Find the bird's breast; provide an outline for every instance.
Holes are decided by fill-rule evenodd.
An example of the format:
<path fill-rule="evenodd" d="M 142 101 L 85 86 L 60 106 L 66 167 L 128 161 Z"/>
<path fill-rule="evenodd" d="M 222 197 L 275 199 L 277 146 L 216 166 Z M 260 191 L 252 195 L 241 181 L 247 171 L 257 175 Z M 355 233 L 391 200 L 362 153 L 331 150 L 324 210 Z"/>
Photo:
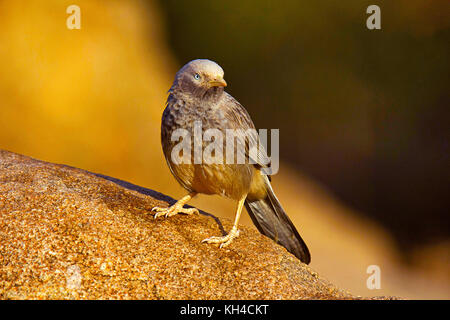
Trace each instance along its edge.
<path fill-rule="evenodd" d="M 222 132 L 225 137 L 226 122 L 224 122 L 223 115 L 218 108 L 191 105 L 181 100 L 171 100 L 167 105 L 163 113 L 161 129 L 161 137 L 164 154 L 171 171 L 180 184 L 188 190 L 200 193 L 221 195 L 238 200 L 249 191 L 253 172 L 252 166 L 248 164 L 226 164 L 224 156 L 221 161 L 214 161 L 216 154 L 210 153 L 213 140 L 203 139 L 204 132 L 209 129 L 217 129 Z M 200 159 L 196 158 L 194 140 L 199 142 L 201 152 Z M 225 152 L 225 140 L 224 138 L 219 149 Z M 187 151 L 189 155 L 185 158 L 183 153 Z M 191 147 L 186 151 L 185 147 Z M 202 135 L 198 138 L 196 134 Z"/>

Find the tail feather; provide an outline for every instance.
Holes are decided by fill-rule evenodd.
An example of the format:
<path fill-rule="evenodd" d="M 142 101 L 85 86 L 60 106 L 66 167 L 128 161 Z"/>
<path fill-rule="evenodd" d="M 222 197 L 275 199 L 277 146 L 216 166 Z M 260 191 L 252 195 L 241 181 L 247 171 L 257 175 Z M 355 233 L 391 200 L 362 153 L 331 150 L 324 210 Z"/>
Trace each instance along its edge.
<path fill-rule="evenodd" d="M 311 259 L 308 248 L 282 207 L 279 201 L 275 195 L 268 179 L 266 178 L 267 197 L 265 199 L 255 200 L 245 200 L 245 206 L 253 222 L 259 231 L 261 233 L 272 239 L 284 247 L 306 264 L 309 264 Z"/>

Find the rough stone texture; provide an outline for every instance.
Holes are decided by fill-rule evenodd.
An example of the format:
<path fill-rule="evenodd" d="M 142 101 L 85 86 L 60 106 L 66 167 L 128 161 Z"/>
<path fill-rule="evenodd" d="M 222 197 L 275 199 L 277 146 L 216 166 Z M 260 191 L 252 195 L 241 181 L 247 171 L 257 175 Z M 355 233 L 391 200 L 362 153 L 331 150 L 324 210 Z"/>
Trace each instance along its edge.
<path fill-rule="evenodd" d="M 221 249 L 213 245 L 201 243 L 201 240 L 212 235 L 218 235 L 231 228 L 231 221 L 217 218 L 207 213 L 193 216 L 179 215 L 167 219 L 161 218 L 155 220 L 149 213 L 153 206 L 172 203 L 173 199 L 151 190 L 136 186 L 126 182 L 63 165 L 48 163 L 0 150 L 0 298 L 5 299 L 262 299 L 348 299 L 357 298 L 324 280 L 280 246 L 253 230 L 242 226 L 240 236 L 228 247 Z"/>

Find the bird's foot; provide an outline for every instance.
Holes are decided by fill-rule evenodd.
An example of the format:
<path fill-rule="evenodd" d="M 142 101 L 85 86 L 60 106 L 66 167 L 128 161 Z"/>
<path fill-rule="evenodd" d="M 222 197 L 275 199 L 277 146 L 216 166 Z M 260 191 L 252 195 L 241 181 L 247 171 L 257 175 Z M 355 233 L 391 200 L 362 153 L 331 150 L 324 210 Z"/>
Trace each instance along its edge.
<path fill-rule="evenodd" d="M 239 233 L 239 229 L 238 231 L 237 228 L 233 226 L 233 227 L 227 235 L 225 236 L 220 237 L 214 236 L 211 237 L 203 240 L 202 242 L 211 243 L 216 243 L 220 244 L 220 248 L 226 247 L 227 246 L 232 242 L 234 238 L 238 237 Z"/>
<path fill-rule="evenodd" d="M 199 214 L 199 213 L 198 209 L 194 208 L 184 208 L 182 204 L 175 203 L 175 204 L 169 207 L 156 207 L 152 208 L 151 212 L 154 212 L 154 217 L 155 219 L 161 216 L 165 216 L 165 218 L 167 218 L 175 215 L 179 213 L 188 214 L 188 215 L 193 214 Z"/>

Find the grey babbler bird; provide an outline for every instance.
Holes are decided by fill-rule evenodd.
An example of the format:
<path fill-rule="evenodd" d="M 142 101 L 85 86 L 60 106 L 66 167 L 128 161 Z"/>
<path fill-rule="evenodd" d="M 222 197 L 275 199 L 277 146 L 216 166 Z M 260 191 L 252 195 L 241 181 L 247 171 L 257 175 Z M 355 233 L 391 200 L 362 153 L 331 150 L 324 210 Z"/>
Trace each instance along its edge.
<path fill-rule="evenodd" d="M 260 145 L 257 135 L 253 134 L 243 137 L 242 132 L 255 127 L 248 113 L 241 104 L 225 91 L 224 70 L 216 63 L 206 59 L 197 59 L 188 63 L 177 72 L 173 84 L 170 89 L 165 109 L 162 116 L 161 137 L 163 151 L 170 170 L 176 179 L 189 193 L 170 207 L 156 207 L 152 209 L 156 218 L 160 216 L 170 217 L 179 213 L 191 214 L 199 212 L 194 208 L 184 208 L 185 204 L 193 197 L 199 193 L 212 195 L 217 194 L 238 201 L 234 224 L 227 235 L 208 238 L 202 241 L 209 243 L 219 243 L 221 248 L 228 245 L 239 235 L 238 223 L 244 204 L 253 222 L 259 231 L 283 246 L 307 265 L 310 261 L 310 252 L 295 227 L 283 209 L 271 186 L 270 178 L 263 170 L 270 162 L 262 147 L 255 153 L 250 152 L 253 145 Z M 242 151 L 250 161 L 241 162 L 235 161 L 211 161 L 212 152 L 208 158 L 195 159 L 195 123 L 201 125 L 201 134 L 210 129 L 218 130 L 225 137 L 227 128 L 238 132 L 236 145 L 233 149 L 233 160 Z M 179 144 L 180 130 L 187 133 L 194 138 L 186 141 L 194 152 L 183 156 L 186 161 L 176 159 L 177 153 L 174 148 Z M 199 143 L 203 150 L 208 143 L 203 138 Z M 221 158 L 217 155 L 220 160 L 225 159 L 225 155 Z M 225 146 L 225 138 L 222 142 Z"/>

